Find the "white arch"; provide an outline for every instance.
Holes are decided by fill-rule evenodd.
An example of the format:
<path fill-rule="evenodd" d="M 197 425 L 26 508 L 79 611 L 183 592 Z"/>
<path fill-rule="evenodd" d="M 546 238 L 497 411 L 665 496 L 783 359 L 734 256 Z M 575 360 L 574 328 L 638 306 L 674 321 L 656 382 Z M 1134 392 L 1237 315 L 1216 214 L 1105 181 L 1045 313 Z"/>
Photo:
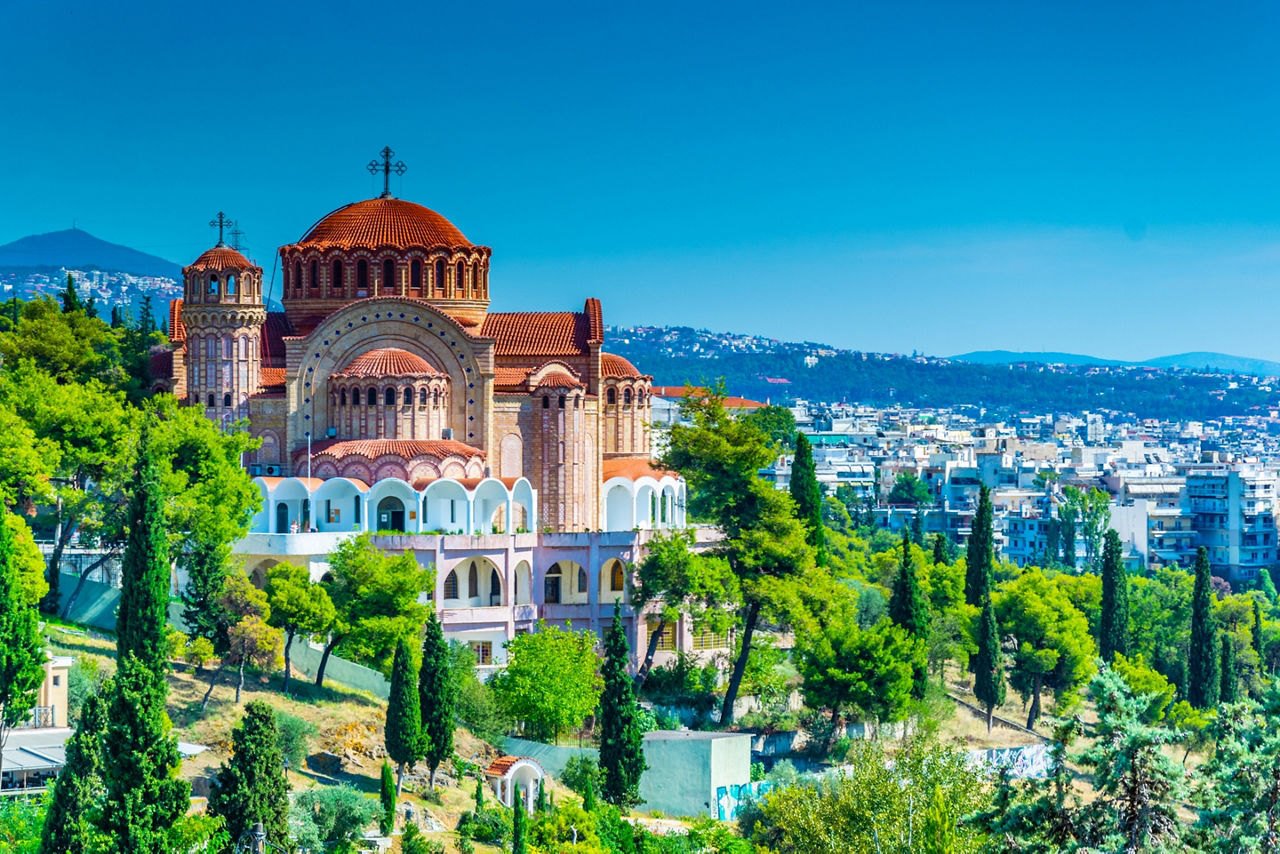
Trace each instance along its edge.
<path fill-rule="evenodd" d="M 326 480 L 313 492 L 313 501 L 316 508 L 315 523 L 318 530 L 322 532 L 365 530 L 369 515 L 365 511 L 366 495 L 371 489 L 361 481 L 344 477 L 334 477 Z M 356 505 L 358 501 L 360 505 L 358 516 Z"/>
<path fill-rule="evenodd" d="M 657 527 L 656 500 L 661 491 L 658 481 L 651 477 L 645 476 L 635 480 L 635 512 L 636 526 L 645 529 L 651 529 Z"/>
<path fill-rule="evenodd" d="M 427 531 L 464 532 L 471 531 L 471 503 L 470 496 L 463 486 L 455 480 L 444 478 L 431 482 L 422 493 L 422 529 Z"/>
<path fill-rule="evenodd" d="M 615 477 L 606 482 L 602 489 L 603 495 L 601 529 L 607 531 L 629 531 L 636 527 L 635 484 L 628 479 L 623 477 Z"/>
<path fill-rule="evenodd" d="M 513 574 L 514 588 L 512 599 L 514 604 L 532 604 L 532 571 L 528 561 L 522 560 L 517 563 Z"/>
<path fill-rule="evenodd" d="M 471 494 L 472 514 L 474 526 L 473 533 L 486 534 L 493 532 L 510 533 L 511 493 L 501 481 L 495 478 L 489 477 L 477 484 Z M 494 518 L 500 509 L 501 513 L 499 520 Z M 490 525 L 496 526 L 498 531 L 492 531 Z"/>
<path fill-rule="evenodd" d="M 385 478 L 378 481 L 369 489 L 364 498 L 364 511 L 362 516 L 366 530 L 376 531 L 379 527 L 379 520 L 375 517 L 379 504 L 384 498 L 391 497 L 399 499 L 404 506 L 405 516 L 405 531 L 412 532 L 420 531 L 420 519 L 418 495 L 409 484 L 398 478 Z"/>
<path fill-rule="evenodd" d="M 536 512 L 537 504 L 536 493 L 528 479 L 524 477 L 519 477 L 511 488 L 511 498 L 514 510 L 517 506 L 523 509 L 524 522 L 523 527 L 530 532 L 538 531 Z M 519 513 L 514 511 L 511 515 L 513 523 L 512 528 L 519 528 Z"/>
<path fill-rule="evenodd" d="M 678 484 L 673 478 L 663 477 L 660 482 L 661 486 L 658 523 L 662 529 L 671 529 L 676 527 L 676 497 L 678 493 Z"/>
<path fill-rule="evenodd" d="M 269 495 L 270 507 L 268 511 L 272 531 L 276 533 L 291 533 L 293 523 L 297 523 L 299 532 L 305 530 L 305 523 L 314 519 L 314 506 L 311 502 L 312 490 L 322 482 L 317 479 L 308 480 L 305 478 L 289 477 L 282 479 L 271 488 Z M 279 509 L 282 504 L 287 508 L 287 516 L 290 527 L 283 531 L 279 530 L 278 520 L 283 520 L 284 515 Z"/>

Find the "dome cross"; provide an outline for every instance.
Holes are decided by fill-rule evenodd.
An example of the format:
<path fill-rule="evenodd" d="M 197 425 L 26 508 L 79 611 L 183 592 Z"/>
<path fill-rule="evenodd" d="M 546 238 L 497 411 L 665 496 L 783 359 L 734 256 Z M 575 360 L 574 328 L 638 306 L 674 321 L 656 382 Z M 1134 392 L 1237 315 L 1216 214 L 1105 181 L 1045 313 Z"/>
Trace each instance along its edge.
<path fill-rule="evenodd" d="M 234 223 L 226 216 L 224 212 L 219 211 L 215 219 L 209 221 L 209 226 L 218 228 L 219 233 L 219 237 L 217 246 L 222 247 L 226 245 L 224 241 L 224 228 L 234 227 Z"/>
<path fill-rule="evenodd" d="M 389 187 L 389 176 L 393 172 L 398 175 L 403 175 L 407 168 L 403 161 L 392 162 L 395 152 L 388 146 L 380 151 L 381 162 L 376 159 L 369 162 L 367 169 L 371 175 L 382 171 L 384 180 L 384 188 L 380 198 L 391 198 Z"/>

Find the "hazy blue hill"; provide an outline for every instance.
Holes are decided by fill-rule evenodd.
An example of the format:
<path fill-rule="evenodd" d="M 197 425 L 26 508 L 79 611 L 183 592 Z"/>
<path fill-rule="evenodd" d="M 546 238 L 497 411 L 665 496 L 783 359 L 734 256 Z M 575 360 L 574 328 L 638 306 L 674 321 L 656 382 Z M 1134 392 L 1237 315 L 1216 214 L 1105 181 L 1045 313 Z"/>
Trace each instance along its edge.
<path fill-rule="evenodd" d="M 1280 362 L 1231 355 L 1213 352 L 1196 351 L 1144 360 L 1141 364 L 1159 367 L 1199 370 L 1206 368 L 1221 372 L 1267 376 L 1280 375 Z"/>
<path fill-rule="evenodd" d="M 975 364 L 1000 365 L 1015 363 L 1028 363 L 1082 365 L 1120 365 L 1126 363 L 1115 360 L 1109 360 L 1086 355 L 1058 352 L 1023 352 L 1003 350 L 984 350 L 971 352 L 951 357 L 954 361 L 961 361 Z"/>
<path fill-rule="evenodd" d="M 0 247 L 0 267 L 97 269 L 146 276 L 161 276 L 181 280 L 180 266 L 165 259 L 102 240 L 80 229 L 69 229 L 24 237 Z"/>

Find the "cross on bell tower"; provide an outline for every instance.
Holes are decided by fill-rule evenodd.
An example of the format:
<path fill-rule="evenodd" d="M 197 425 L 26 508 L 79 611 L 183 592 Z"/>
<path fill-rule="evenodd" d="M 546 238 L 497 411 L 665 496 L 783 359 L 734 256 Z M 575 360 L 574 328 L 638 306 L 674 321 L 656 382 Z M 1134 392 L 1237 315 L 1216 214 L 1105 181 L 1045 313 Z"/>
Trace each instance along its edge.
<path fill-rule="evenodd" d="M 393 172 L 398 175 L 403 175 L 407 168 L 403 161 L 392 162 L 395 152 L 387 146 L 380 152 L 381 162 L 377 159 L 370 161 L 366 169 L 372 174 L 382 171 L 384 179 L 384 188 L 380 198 L 391 198 L 389 187 L 389 176 Z"/>
<path fill-rule="evenodd" d="M 224 212 L 219 211 L 215 219 L 209 222 L 209 226 L 218 228 L 219 236 L 217 247 L 223 247 L 226 245 L 224 241 L 224 229 L 229 228 L 234 226 L 234 222 L 227 217 Z"/>

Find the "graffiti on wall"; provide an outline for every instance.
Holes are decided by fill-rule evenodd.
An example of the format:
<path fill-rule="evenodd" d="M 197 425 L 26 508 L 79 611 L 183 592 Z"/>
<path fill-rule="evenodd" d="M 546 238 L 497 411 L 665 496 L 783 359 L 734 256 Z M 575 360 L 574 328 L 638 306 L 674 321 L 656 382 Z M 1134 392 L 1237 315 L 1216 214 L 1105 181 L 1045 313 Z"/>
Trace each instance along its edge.
<path fill-rule="evenodd" d="M 747 784 L 718 787 L 716 795 L 717 816 L 720 821 L 731 821 L 736 820 L 739 810 L 743 805 L 757 800 L 774 787 L 773 783 L 766 781 L 758 781 Z"/>
<path fill-rule="evenodd" d="M 1012 777 L 1022 779 L 1042 779 L 1047 778 L 1052 768 L 1052 759 L 1049 746 L 1044 743 L 1022 747 L 968 751 L 968 758 L 971 766 L 982 767 L 997 771 L 1007 768 Z"/>

